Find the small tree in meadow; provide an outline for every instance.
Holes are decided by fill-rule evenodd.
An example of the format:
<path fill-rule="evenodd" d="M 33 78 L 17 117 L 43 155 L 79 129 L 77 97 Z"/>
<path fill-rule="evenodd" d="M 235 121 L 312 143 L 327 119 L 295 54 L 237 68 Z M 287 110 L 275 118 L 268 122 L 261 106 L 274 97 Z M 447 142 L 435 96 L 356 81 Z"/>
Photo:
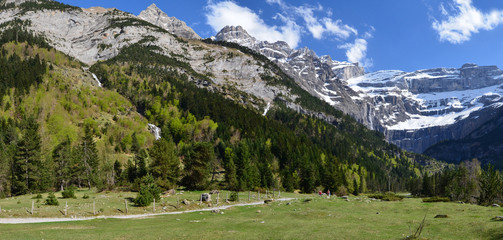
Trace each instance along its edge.
<path fill-rule="evenodd" d="M 135 205 L 142 206 L 142 207 L 150 205 L 154 200 L 160 200 L 160 196 L 161 190 L 155 183 L 155 181 L 152 175 L 148 174 L 142 178 L 141 181 L 140 190 L 137 196 L 134 200 Z"/>
<path fill-rule="evenodd" d="M 59 203 L 55 195 L 51 192 L 52 193 L 49 193 L 47 198 L 45 202 L 46 205 L 57 206 L 59 205 Z"/>

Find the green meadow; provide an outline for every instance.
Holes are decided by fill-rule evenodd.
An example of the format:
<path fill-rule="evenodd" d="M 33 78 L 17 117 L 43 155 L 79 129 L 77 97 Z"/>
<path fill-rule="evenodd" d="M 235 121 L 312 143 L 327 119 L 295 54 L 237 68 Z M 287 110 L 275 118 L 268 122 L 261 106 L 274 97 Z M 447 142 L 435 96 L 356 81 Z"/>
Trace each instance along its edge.
<path fill-rule="evenodd" d="M 406 198 L 401 201 L 389 202 L 370 199 L 365 196 L 350 196 L 349 201 L 336 197 L 328 198 L 305 194 L 281 193 L 281 197 L 291 197 L 296 199 L 285 201 L 276 201 L 268 204 L 234 207 L 216 213 L 209 211 L 147 217 L 134 219 L 100 219 L 51 223 L 13 224 L 0 224 L 0 239 L 163 239 L 195 239 L 199 238 L 220 239 L 403 239 L 413 235 L 424 219 L 424 227 L 418 239 L 503 239 L 503 221 L 491 220 L 496 216 L 503 215 L 502 208 L 456 203 L 424 203 L 418 198 Z M 76 199 L 68 199 L 68 216 L 92 216 L 92 201 L 104 211 L 96 214 L 103 216 L 124 215 L 119 209 L 124 210 L 124 199 L 135 196 L 134 193 L 113 192 L 109 193 L 93 193 L 89 191 L 78 191 Z M 201 192 L 186 192 L 175 196 L 165 196 L 157 206 L 156 213 L 175 211 L 192 210 L 207 208 L 207 204 L 199 205 L 197 199 Z M 2 211 L 1 217 L 31 217 L 31 195 L 0 200 Z M 61 205 L 56 207 L 43 205 L 35 206 L 34 217 L 64 217 L 60 211 L 65 205 L 67 199 L 58 199 Z M 135 207 L 130 203 L 128 215 L 153 212 L 153 206 L 143 208 Z M 248 192 L 240 193 L 240 203 L 248 202 Z M 177 202 L 184 199 L 191 201 L 190 205 L 181 204 L 176 208 Z M 255 193 L 250 194 L 251 202 L 257 201 Z M 91 195 L 89 199 L 81 199 L 83 194 Z M 225 198 L 226 192 L 220 192 L 220 199 Z M 435 218 L 436 215 L 447 215 L 447 218 Z M 213 195 L 213 206 L 217 202 Z"/>

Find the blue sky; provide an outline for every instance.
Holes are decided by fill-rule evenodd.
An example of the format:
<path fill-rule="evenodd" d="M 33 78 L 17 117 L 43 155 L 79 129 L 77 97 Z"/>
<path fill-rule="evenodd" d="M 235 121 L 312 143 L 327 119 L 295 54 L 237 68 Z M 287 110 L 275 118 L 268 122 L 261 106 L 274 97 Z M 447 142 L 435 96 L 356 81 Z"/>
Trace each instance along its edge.
<path fill-rule="evenodd" d="M 144 1 L 122 0 L 65 0 L 61 2 L 82 7 L 100 6 L 105 7 L 113 7 L 136 15 L 153 3 L 168 14 L 184 21 L 203 38 L 215 35 L 220 28 L 226 25 L 241 25 L 257 38 L 270 41 L 282 40 L 297 48 L 306 46 L 312 49 L 319 55 L 330 55 L 334 60 L 360 62 L 369 71 L 392 69 L 408 71 L 439 67 L 458 67 L 467 62 L 483 65 L 496 65 L 503 68 L 503 1 L 493 0 L 354 0 L 309 1 L 305 0 L 237 0 L 233 1 L 211 0 L 156 0 Z"/>

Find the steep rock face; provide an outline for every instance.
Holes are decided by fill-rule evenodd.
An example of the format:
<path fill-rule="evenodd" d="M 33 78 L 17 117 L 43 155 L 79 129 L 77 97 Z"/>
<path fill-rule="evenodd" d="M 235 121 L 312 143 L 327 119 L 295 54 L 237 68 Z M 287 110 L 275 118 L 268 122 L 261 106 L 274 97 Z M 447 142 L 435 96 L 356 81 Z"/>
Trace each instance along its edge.
<path fill-rule="evenodd" d="M 175 35 L 185 38 L 192 39 L 201 39 L 199 35 L 194 32 L 191 28 L 186 25 L 186 23 L 174 17 L 170 17 L 164 12 L 160 9 L 154 4 L 152 4 L 146 9 L 141 12 L 138 17 L 141 19 L 151 23 L 164 29 Z"/>
<path fill-rule="evenodd" d="M 494 66 L 480 67 L 473 64 L 466 64 L 459 69 L 450 69 L 442 68 L 416 71 L 411 73 L 399 71 L 381 71 L 348 80 L 348 86 L 359 94 L 352 97 L 357 101 L 371 103 L 372 110 L 367 113 L 376 129 L 383 132 L 388 140 L 405 149 L 420 153 L 436 143 L 446 140 L 463 138 L 486 122 L 494 118 L 494 111 L 503 105 L 502 95 L 503 71 Z"/>
<path fill-rule="evenodd" d="M 8 23 L 18 19 L 27 23 L 25 28 L 45 37 L 50 45 L 86 64 L 91 65 L 98 61 L 108 60 L 118 55 L 122 48 L 135 44 L 154 45 L 159 48 L 159 53 L 189 64 L 196 73 L 208 76 L 210 81 L 203 80 L 193 77 L 189 78 L 200 86 L 215 91 L 220 91 L 229 98 L 255 108 L 262 113 L 267 105 L 279 96 L 293 102 L 297 97 L 286 87 L 282 85 L 274 86 L 269 85 L 263 80 L 261 75 L 267 71 L 266 67 L 251 56 L 243 53 L 238 50 L 205 43 L 198 41 L 182 41 L 159 27 L 151 24 L 133 15 L 114 9 L 106 9 L 98 7 L 87 9 L 44 9 L 25 11 L 17 7 L 0 11 L 0 24 L 5 23 L 5 27 L 9 27 Z M 299 107 L 292 102 L 292 108 Z M 268 75 L 277 76 L 269 71 Z M 177 69 L 183 73 L 184 69 Z"/>
<path fill-rule="evenodd" d="M 454 163 L 475 158 L 479 160 L 483 163 L 490 163 L 501 169 L 503 166 L 503 140 L 501 137 L 503 133 L 503 108 L 502 108 L 492 110 L 494 117 L 466 136 L 458 140 L 452 140 L 439 143 L 432 146 L 425 151 L 426 154 L 441 160 Z"/>
<path fill-rule="evenodd" d="M 322 99 L 339 109 L 350 114 L 360 120 L 364 123 L 368 123 L 360 110 L 367 103 L 359 103 L 354 101 L 350 96 L 357 94 L 346 86 L 345 80 L 363 75 L 365 70 L 357 64 L 335 61 L 329 56 L 318 57 L 310 48 L 292 49 L 286 42 L 280 41 L 273 43 L 265 41 L 259 41 L 249 34 L 240 26 L 226 26 L 213 38 L 217 41 L 223 41 L 236 43 L 254 50 L 259 53 L 267 57 L 274 62 L 286 73 L 294 79 L 297 84 L 314 96 Z"/>

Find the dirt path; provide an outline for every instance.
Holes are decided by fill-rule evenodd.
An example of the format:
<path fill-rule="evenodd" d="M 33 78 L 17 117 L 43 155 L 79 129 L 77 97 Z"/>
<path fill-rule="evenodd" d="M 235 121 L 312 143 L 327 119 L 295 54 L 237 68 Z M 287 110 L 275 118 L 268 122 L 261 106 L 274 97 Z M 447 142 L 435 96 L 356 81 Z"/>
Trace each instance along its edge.
<path fill-rule="evenodd" d="M 93 217 L 86 217 L 64 218 L 0 218 L 0 224 L 14 224 L 37 223 L 59 222 L 76 221 L 80 221 L 98 219 L 105 219 L 109 218 L 118 219 L 134 219 L 150 217 L 155 216 L 166 215 L 181 214 L 186 213 L 206 211 L 221 210 L 227 209 L 231 207 L 244 206 L 249 206 L 265 204 L 263 200 L 258 202 L 244 203 L 238 204 L 219 206 L 215 207 L 192 210 L 181 211 L 158 213 L 145 214 L 125 215 L 99 216 Z M 274 201 L 289 201 L 295 198 L 281 198 Z"/>

